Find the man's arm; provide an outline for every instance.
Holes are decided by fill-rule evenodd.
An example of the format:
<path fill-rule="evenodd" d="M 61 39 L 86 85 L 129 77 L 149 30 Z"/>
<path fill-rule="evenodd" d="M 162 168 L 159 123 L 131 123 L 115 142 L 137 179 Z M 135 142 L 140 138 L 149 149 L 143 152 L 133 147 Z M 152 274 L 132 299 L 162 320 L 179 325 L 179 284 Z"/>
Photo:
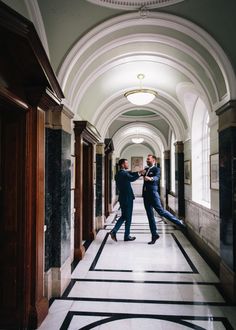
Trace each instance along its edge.
<path fill-rule="evenodd" d="M 136 181 L 140 176 L 141 174 L 138 173 L 140 172 L 131 172 L 125 171 L 123 175 L 125 175 L 126 179 L 130 182 Z"/>
<path fill-rule="evenodd" d="M 154 172 L 154 175 L 152 176 L 147 176 L 145 177 L 145 181 L 159 181 L 160 179 L 160 168 L 158 167 L 154 167 L 152 171 Z"/>

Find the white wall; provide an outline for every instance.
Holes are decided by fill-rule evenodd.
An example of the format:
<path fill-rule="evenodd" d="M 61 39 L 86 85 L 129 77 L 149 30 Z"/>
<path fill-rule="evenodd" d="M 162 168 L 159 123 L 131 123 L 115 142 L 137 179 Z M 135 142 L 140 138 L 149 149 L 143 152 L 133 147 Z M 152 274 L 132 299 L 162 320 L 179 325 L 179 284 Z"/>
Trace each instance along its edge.
<path fill-rule="evenodd" d="M 131 157 L 143 157 L 143 167 L 147 166 L 146 165 L 146 159 L 148 154 L 152 154 L 153 152 L 147 146 L 140 144 L 133 144 L 125 149 L 122 153 L 120 157 L 121 158 L 125 158 L 129 161 L 130 169 L 131 171 Z"/>
<path fill-rule="evenodd" d="M 153 152 L 147 146 L 140 144 L 134 144 L 130 146 L 122 153 L 120 158 L 126 158 L 128 161 L 130 166 L 130 170 L 132 170 L 131 165 L 131 157 L 143 157 L 143 169 L 146 165 L 146 159 L 148 154 L 152 154 Z M 135 196 L 140 196 L 142 195 L 142 191 L 143 181 L 142 177 L 136 181 L 132 183 L 132 186 Z"/>

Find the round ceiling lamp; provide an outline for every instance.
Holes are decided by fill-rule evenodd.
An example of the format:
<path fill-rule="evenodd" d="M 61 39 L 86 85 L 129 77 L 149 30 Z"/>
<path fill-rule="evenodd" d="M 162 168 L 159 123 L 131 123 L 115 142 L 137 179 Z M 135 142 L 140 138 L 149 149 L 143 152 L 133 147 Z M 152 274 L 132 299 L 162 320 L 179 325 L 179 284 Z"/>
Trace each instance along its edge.
<path fill-rule="evenodd" d="M 142 143 L 144 140 L 143 138 L 133 138 L 131 139 L 133 143 L 138 144 Z"/>
<path fill-rule="evenodd" d="M 132 142 L 136 144 L 139 144 L 143 142 L 144 140 L 145 139 L 139 136 L 139 130 L 136 126 L 136 133 L 134 137 L 132 138 L 131 139 Z"/>
<path fill-rule="evenodd" d="M 141 73 L 137 75 L 137 77 L 140 81 L 140 88 L 138 89 L 134 89 L 127 92 L 123 95 L 128 99 L 128 101 L 135 105 L 144 105 L 148 104 L 153 101 L 156 96 L 157 96 L 157 92 L 151 89 L 146 89 L 142 87 L 142 80 L 143 80 L 145 76 Z"/>

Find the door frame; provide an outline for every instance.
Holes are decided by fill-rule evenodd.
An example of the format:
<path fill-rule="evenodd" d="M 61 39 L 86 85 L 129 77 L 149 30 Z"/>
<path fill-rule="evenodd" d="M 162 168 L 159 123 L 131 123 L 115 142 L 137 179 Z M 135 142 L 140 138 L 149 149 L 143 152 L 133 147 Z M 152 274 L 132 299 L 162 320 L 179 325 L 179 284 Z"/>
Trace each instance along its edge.
<path fill-rule="evenodd" d="M 75 213 L 74 218 L 74 260 L 78 261 L 82 259 L 85 252 L 85 248 L 83 244 L 84 238 L 85 238 L 87 242 L 92 241 L 95 237 L 94 213 L 95 205 L 94 196 L 95 174 L 95 144 L 100 141 L 100 136 L 95 127 L 87 121 L 74 121 L 75 148 L 75 179 L 74 202 Z M 84 162 L 85 156 L 89 164 L 84 170 Z M 84 194 L 87 194 L 86 199 L 89 205 L 84 205 Z M 84 185 L 84 177 L 86 174 L 86 180 L 87 186 L 85 192 Z M 87 150 L 85 149 L 84 145 L 86 145 Z M 83 154 L 87 152 L 87 155 Z"/>

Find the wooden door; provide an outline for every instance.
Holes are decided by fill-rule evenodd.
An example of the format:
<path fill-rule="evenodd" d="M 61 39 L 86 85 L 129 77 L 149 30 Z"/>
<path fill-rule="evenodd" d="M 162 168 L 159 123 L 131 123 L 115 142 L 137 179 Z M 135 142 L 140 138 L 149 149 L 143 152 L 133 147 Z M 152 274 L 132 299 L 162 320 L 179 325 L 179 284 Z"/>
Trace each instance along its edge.
<path fill-rule="evenodd" d="M 1 322 L 0 327 L 8 328 L 13 326 L 18 329 L 24 324 L 24 320 L 26 313 L 25 309 L 24 296 L 25 289 L 24 284 L 24 212 L 25 197 L 24 194 L 24 185 L 25 141 L 24 137 L 25 129 L 25 113 L 22 111 L 0 109 L 0 203 L 0 263 L 1 267 L 0 276 L 0 318 Z"/>
<path fill-rule="evenodd" d="M 88 241 L 93 240 L 95 235 L 94 230 L 93 220 L 94 212 L 94 189 L 93 184 L 94 186 L 93 177 L 93 145 L 84 141 L 83 144 L 83 193 L 82 191 L 83 197 L 83 201 L 82 205 L 83 211 L 82 210 L 83 216 L 83 222 L 82 226 L 83 230 L 83 240 Z"/>

